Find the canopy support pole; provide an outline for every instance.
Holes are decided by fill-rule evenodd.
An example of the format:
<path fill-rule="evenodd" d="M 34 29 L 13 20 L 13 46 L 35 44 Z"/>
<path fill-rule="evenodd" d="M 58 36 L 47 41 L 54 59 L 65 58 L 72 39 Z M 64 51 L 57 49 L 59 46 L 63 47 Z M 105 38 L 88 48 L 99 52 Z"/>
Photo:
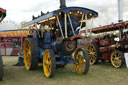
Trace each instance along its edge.
<path fill-rule="evenodd" d="M 84 18 L 84 14 L 83 12 L 81 20 L 85 19 Z M 80 29 L 81 29 L 83 22 L 81 22 L 80 25 Z"/>
<path fill-rule="evenodd" d="M 72 23 L 69 13 L 68 16 L 69 20 L 72 30 L 72 31 L 75 36 L 75 33 Z"/>
<path fill-rule="evenodd" d="M 57 22 L 58 22 L 61 33 L 61 34 L 64 39 L 64 35 L 62 29 L 58 16 L 57 17 Z"/>
<path fill-rule="evenodd" d="M 64 14 L 65 20 L 65 37 L 68 38 L 67 31 L 67 14 L 66 13 Z"/>

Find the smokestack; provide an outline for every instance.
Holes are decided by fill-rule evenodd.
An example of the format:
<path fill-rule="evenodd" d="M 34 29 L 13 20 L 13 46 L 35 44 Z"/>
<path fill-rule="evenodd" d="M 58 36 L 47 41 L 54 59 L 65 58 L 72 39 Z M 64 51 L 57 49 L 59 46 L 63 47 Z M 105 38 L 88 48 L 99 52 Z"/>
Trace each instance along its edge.
<path fill-rule="evenodd" d="M 122 22 L 123 20 L 123 12 L 122 8 L 123 4 L 122 6 L 123 3 L 123 0 L 118 0 L 118 22 Z M 120 26 L 120 40 L 124 39 L 123 38 L 123 34 L 124 36 L 123 31 L 123 26 Z"/>
<path fill-rule="evenodd" d="M 118 21 L 121 22 L 123 21 L 123 9 L 122 7 L 123 5 L 122 6 L 123 2 L 122 0 L 118 0 Z"/>
<path fill-rule="evenodd" d="M 60 8 L 65 8 L 66 6 L 66 1 L 64 0 L 60 0 Z"/>

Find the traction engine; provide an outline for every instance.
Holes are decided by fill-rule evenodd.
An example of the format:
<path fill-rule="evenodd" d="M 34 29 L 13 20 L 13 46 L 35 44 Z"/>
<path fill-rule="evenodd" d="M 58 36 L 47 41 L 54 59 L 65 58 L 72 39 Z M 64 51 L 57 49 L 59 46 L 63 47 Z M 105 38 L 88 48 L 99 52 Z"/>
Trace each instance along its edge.
<path fill-rule="evenodd" d="M 98 16 L 98 13 L 92 10 L 86 8 L 78 7 L 66 7 L 65 2 L 65 0 L 60 0 L 60 9 L 50 12 L 45 13 L 41 12 L 41 15 L 37 17 L 34 17 L 33 15 L 33 20 L 29 22 L 22 25 L 22 28 L 32 30 L 32 35 L 29 35 L 28 38 L 25 39 L 24 46 L 24 54 L 25 66 L 27 70 L 32 70 L 37 69 L 38 65 L 38 63 L 42 63 L 44 74 L 47 78 L 53 77 L 55 73 L 56 68 L 63 68 L 68 64 L 74 64 L 75 69 L 77 73 L 82 74 L 87 74 L 87 73 L 89 69 L 89 59 L 88 54 L 85 50 L 84 48 L 76 48 L 78 47 L 77 40 L 79 39 L 83 39 L 83 37 L 79 35 L 79 31 L 82 27 L 85 22 L 86 21 L 92 18 L 94 18 Z M 79 27 L 80 29 L 77 28 Z"/>

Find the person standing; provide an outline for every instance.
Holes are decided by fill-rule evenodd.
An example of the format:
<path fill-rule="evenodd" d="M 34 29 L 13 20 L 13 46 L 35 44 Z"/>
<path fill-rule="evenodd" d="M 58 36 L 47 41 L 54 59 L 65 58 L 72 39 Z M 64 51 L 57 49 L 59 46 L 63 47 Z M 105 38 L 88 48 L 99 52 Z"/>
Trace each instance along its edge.
<path fill-rule="evenodd" d="M 23 51 L 20 47 L 19 49 L 18 58 L 18 62 L 14 65 L 12 66 L 24 66 L 24 60 L 23 55 Z"/>

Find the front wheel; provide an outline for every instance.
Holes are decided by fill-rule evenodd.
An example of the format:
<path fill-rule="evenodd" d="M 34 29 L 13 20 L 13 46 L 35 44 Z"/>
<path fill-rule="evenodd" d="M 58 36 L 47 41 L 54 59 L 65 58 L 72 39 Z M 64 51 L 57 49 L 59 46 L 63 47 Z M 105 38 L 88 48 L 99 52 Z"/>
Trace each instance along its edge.
<path fill-rule="evenodd" d="M 86 52 L 84 48 L 80 48 L 76 49 L 76 50 L 74 54 L 74 60 L 78 62 L 74 64 L 76 72 L 80 74 L 87 74 L 89 70 L 90 65 L 88 53 Z"/>
<path fill-rule="evenodd" d="M 123 63 L 123 58 L 124 56 L 122 52 L 118 50 L 116 50 L 112 52 L 111 55 L 110 60 L 113 67 L 118 68 L 122 67 Z"/>
<path fill-rule="evenodd" d="M 47 49 L 44 51 L 43 58 L 43 68 L 45 77 L 50 78 L 54 76 L 55 75 L 56 63 L 55 57 L 54 53 L 52 49 Z"/>

